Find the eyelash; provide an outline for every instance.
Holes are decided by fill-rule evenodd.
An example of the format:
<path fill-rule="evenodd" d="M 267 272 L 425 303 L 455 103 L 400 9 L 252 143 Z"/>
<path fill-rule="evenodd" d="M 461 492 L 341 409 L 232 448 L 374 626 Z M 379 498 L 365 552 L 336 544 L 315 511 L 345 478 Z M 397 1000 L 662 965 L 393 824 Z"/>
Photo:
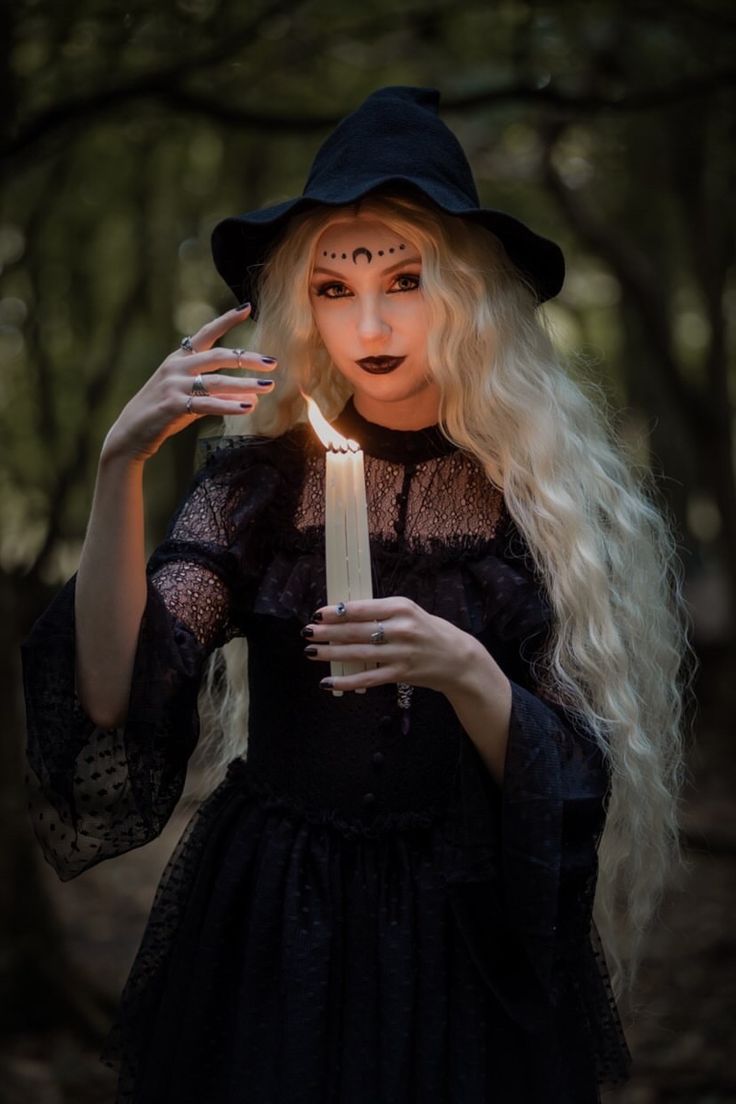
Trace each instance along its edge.
<path fill-rule="evenodd" d="M 346 288 L 345 284 L 338 281 L 333 281 L 319 286 L 316 290 L 317 297 L 324 297 L 328 299 L 337 299 L 349 297 L 341 294 L 337 295 L 331 295 L 327 294 L 332 288 Z M 395 277 L 394 282 L 401 280 L 410 280 L 414 282 L 411 287 L 398 288 L 396 293 L 403 293 L 417 290 L 420 286 L 420 276 L 408 273 L 403 273 Z"/>

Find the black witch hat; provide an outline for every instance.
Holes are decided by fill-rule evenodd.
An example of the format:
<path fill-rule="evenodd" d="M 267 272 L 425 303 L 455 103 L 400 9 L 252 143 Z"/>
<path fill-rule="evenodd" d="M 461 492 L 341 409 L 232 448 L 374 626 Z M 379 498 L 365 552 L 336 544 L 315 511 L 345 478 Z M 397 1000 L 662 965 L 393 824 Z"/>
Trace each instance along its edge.
<path fill-rule="evenodd" d="M 555 296 L 563 285 L 565 265 L 559 245 L 533 232 L 523 222 L 504 212 L 481 207 L 470 166 L 457 138 L 438 116 L 439 92 L 433 89 L 398 86 L 376 90 L 330 134 L 316 154 L 302 195 L 274 206 L 221 220 L 215 227 L 211 238 L 215 266 L 239 301 L 255 302 L 258 274 L 263 262 L 293 215 L 320 205 L 339 206 L 350 204 L 373 192 L 404 193 L 429 201 L 447 213 L 472 220 L 486 227 L 501 241 L 512 263 L 536 292 L 540 303 Z"/>

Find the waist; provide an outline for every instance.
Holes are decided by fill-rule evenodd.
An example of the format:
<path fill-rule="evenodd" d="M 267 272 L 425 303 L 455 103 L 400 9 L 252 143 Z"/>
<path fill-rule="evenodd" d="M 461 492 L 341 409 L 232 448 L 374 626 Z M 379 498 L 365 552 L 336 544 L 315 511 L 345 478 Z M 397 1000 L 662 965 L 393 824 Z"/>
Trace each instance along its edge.
<path fill-rule="evenodd" d="M 231 784 L 245 788 L 260 805 L 279 811 L 293 819 L 333 828 L 350 838 L 376 837 L 397 832 L 424 831 L 445 815 L 447 796 L 439 794 L 439 799 L 429 800 L 426 793 L 395 795 L 374 781 L 370 790 L 360 786 L 329 785 L 319 786 L 318 781 L 311 772 L 290 773 L 286 776 L 270 770 L 249 758 L 232 760 L 228 768 L 227 778 Z"/>

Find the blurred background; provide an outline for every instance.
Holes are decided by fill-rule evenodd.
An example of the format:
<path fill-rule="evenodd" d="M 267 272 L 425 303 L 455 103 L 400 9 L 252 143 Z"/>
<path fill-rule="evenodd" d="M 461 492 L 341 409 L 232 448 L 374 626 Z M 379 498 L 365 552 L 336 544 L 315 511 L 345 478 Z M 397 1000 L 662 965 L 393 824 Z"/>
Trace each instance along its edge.
<path fill-rule="evenodd" d="M 689 873 L 670 893 L 651 937 L 627 1035 L 636 1061 L 633 1081 L 606 1100 L 620 1104 L 736 1102 L 736 822 L 734 724 L 736 705 L 736 507 L 733 420 L 736 9 L 724 0 L 581 0 L 442 3 L 435 0 L 383 0 L 354 6 L 333 0 L 296 3 L 232 0 L 77 0 L 72 4 L 19 0 L 0 6 L 0 165 L 0 436 L 0 685 L 4 722 L 0 753 L 0 1027 L 0 1099 L 4 1102 L 104 1104 L 112 1099 L 113 1078 L 96 1057 L 137 945 L 159 874 L 199 794 L 195 778 L 162 839 L 62 886 L 44 863 L 27 825 L 22 782 L 23 711 L 18 647 L 38 613 L 77 566 L 102 440 L 121 408 L 184 335 L 233 303 L 209 260 L 209 234 L 218 218 L 299 194 L 315 148 L 338 119 L 377 87 L 388 84 L 431 85 L 443 92 L 443 113 L 469 153 L 484 204 L 512 212 L 564 246 L 569 270 L 562 295 L 545 307 L 573 369 L 599 384 L 625 437 L 654 472 L 678 533 L 700 667 L 697 718 L 688 745 L 688 783 L 683 814 Z M 147 534 L 153 548 L 192 472 L 199 421 L 167 444 L 146 467 Z"/>

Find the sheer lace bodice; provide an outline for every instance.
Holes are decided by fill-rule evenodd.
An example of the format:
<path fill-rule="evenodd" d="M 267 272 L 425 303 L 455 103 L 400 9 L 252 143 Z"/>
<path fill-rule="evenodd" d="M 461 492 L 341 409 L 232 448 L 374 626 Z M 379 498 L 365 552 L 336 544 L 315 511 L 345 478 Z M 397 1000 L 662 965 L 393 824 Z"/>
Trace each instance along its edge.
<path fill-rule="evenodd" d="M 346 436 L 352 436 L 371 449 L 364 460 L 371 546 L 405 557 L 447 562 L 467 554 L 474 555 L 492 543 L 505 516 L 502 492 L 491 487 L 479 463 L 446 440 L 436 428 L 416 433 L 389 430 L 365 421 L 350 404 L 336 424 Z M 250 488 L 233 488 L 230 478 L 214 471 L 196 487 L 181 509 L 171 529 L 165 561 L 152 572 L 151 580 L 169 608 L 208 648 L 223 643 L 239 632 L 230 615 L 230 592 L 224 580 L 203 563 L 203 557 L 224 555 L 232 544 L 239 515 L 238 493 L 250 493 Z M 320 545 L 324 532 L 324 450 L 311 440 L 293 515 L 293 530 L 308 544 Z M 385 594 L 393 593 L 390 578 L 382 580 Z M 228 440 L 224 447 L 235 447 L 238 438 Z"/>

